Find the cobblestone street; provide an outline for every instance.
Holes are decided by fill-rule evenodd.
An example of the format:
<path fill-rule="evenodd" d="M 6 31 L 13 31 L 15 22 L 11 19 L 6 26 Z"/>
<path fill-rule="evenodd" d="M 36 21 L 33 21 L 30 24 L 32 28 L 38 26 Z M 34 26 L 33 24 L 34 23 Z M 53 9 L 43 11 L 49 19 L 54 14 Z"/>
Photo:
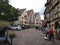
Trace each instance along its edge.
<path fill-rule="evenodd" d="M 13 45 L 60 45 L 59 41 L 55 40 L 55 42 L 53 43 L 50 41 L 45 40 L 44 37 L 45 35 L 39 30 L 37 30 L 33 28 L 32 29 L 28 29 L 19 31 L 15 31 L 16 35 L 16 36 L 13 41 Z"/>

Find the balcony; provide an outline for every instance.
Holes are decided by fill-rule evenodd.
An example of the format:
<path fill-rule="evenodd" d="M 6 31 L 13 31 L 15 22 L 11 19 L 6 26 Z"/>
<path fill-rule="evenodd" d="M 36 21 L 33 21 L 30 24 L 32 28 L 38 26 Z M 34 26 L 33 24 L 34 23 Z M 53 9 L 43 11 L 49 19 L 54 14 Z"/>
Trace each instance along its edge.
<path fill-rule="evenodd" d="M 48 19 L 51 21 L 53 21 L 57 19 L 60 19 L 60 18 L 59 14 L 57 14 Z"/>
<path fill-rule="evenodd" d="M 49 18 L 45 19 L 46 22 L 49 23 L 51 22 Z"/>

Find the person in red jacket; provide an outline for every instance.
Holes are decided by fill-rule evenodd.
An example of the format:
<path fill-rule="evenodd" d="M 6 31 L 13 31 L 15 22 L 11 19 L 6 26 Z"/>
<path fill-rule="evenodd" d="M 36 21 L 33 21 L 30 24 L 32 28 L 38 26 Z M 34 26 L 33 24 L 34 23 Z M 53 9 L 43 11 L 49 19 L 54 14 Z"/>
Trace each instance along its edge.
<path fill-rule="evenodd" d="M 54 41 L 54 31 L 52 27 L 49 32 L 49 38 L 50 40 Z"/>

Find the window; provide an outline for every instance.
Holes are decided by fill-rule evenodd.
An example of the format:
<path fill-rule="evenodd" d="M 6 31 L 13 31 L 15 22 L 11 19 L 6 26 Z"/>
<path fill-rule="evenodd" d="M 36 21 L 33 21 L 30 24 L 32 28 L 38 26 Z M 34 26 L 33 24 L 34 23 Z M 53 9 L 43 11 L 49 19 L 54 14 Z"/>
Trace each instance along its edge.
<path fill-rule="evenodd" d="M 27 18 L 26 14 L 24 17 Z"/>
<path fill-rule="evenodd" d="M 58 11 L 60 11 L 60 7 L 57 7 Z"/>
<path fill-rule="evenodd" d="M 27 24 L 26 20 L 25 23 L 26 24 Z"/>
<path fill-rule="evenodd" d="M 47 15 L 47 18 L 49 18 L 49 12 Z"/>
<path fill-rule="evenodd" d="M 23 20 L 23 17 L 22 18 Z"/>

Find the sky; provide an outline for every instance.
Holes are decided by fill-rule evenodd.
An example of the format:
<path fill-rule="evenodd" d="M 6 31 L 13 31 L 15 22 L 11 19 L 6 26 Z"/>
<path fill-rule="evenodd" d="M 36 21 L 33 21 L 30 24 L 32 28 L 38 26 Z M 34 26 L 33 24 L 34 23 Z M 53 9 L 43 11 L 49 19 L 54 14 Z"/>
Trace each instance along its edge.
<path fill-rule="evenodd" d="M 44 20 L 44 15 L 43 15 L 45 8 L 45 6 L 44 6 L 47 0 L 9 0 L 9 2 L 13 7 L 21 9 L 26 8 L 28 10 L 33 9 L 35 13 L 36 12 L 39 12 L 42 20 L 43 18 Z"/>

